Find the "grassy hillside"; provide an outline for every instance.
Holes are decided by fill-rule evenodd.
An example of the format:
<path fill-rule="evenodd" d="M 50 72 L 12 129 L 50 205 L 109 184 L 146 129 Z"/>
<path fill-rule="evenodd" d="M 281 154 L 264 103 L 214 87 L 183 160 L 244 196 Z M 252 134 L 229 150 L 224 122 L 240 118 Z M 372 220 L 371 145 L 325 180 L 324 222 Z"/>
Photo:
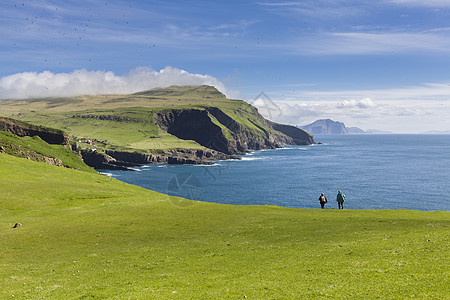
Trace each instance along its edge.
<path fill-rule="evenodd" d="M 88 167 L 76 153 L 61 145 L 50 145 L 37 136 L 31 137 L 28 136 L 20 137 L 11 133 L 0 131 L 0 152 L 41 162 L 49 162 L 49 157 L 52 163 L 57 163 L 63 166 L 89 172 L 95 172 L 92 168 Z"/>
<path fill-rule="evenodd" d="M 195 109 L 204 110 L 206 106 L 218 108 L 228 116 L 257 136 L 266 136 L 266 132 L 275 132 L 272 128 L 265 126 L 255 114 L 254 108 L 243 101 L 228 99 L 213 87 L 207 86 L 177 86 L 138 93 L 130 95 L 115 95 L 83 96 L 68 98 L 56 98 L 0 101 L 0 115 L 6 116 L 39 125 L 54 127 L 63 130 L 71 135 L 77 140 L 94 140 L 107 141 L 107 143 L 96 143 L 93 147 L 98 149 L 121 150 L 128 150 L 140 152 L 158 152 L 176 149 L 204 149 L 196 141 L 182 140 L 159 129 L 152 115 L 158 111 L 172 109 Z M 215 118 L 211 116 L 212 121 L 222 129 L 224 136 L 231 137 L 225 124 L 220 124 Z"/>
<path fill-rule="evenodd" d="M 117 181 L 102 175 L 52 166 L 6 155 L 0 154 L 0 279 L 0 298 L 67 299 L 98 298 L 129 299 L 241 299 L 356 298 L 430 298 L 443 299 L 448 297 L 449 275 L 449 236 L 450 212 L 424 212 L 400 210 L 303 210 L 264 206 L 231 206 L 176 199 Z M 23 223 L 22 227 L 11 228 L 16 222 Z"/>

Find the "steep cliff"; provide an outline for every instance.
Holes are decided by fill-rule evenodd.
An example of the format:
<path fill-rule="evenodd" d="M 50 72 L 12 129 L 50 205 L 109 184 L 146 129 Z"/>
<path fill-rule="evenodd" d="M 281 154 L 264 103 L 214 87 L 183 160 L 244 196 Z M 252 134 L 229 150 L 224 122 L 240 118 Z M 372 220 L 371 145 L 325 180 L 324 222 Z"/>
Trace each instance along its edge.
<path fill-rule="evenodd" d="M 216 107 L 206 107 L 199 109 L 176 109 L 159 111 L 154 114 L 155 121 L 161 129 L 181 139 L 189 140 L 193 140 L 205 147 L 230 155 L 243 154 L 248 150 L 252 150 L 271 149 L 280 147 L 284 145 L 306 145 L 315 143 L 313 137 L 304 131 L 292 126 L 278 124 L 266 120 L 258 113 L 256 109 L 252 110 L 252 118 L 247 118 L 244 120 L 251 124 L 253 128 L 247 127 L 239 123 L 222 110 Z M 240 115 L 241 119 L 245 116 Z"/>
<path fill-rule="evenodd" d="M 183 140 L 193 140 L 205 147 L 229 154 L 234 151 L 234 147 L 229 146 L 230 141 L 225 136 L 220 127 L 212 122 L 211 118 L 206 110 L 188 109 L 176 110 L 167 110 L 156 112 L 154 116 L 156 122 L 161 129 Z"/>

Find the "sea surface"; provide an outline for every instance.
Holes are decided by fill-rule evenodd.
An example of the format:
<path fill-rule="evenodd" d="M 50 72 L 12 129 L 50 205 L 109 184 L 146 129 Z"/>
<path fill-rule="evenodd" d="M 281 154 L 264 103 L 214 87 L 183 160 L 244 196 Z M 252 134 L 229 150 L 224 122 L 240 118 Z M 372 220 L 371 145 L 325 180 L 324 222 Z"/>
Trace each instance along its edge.
<path fill-rule="evenodd" d="M 346 197 L 344 209 L 410 209 L 426 211 L 443 210 L 450 211 L 450 135 L 349 135 L 333 136 L 319 135 L 314 139 L 325 144 L 308 146 L 289 146 L 281 149 L 257 151 L 242 156 L 242 160 L 222 161 L 210 166 L 186 165 L 148 165 L 138 168 L 136 172 L 128 171 L 100 171 L 119 180 L 163 193 L 195 200 L 237 205 L 274 205 L 296 208 L 320 208 L 318 198 L 322 192 L 328 199 L 325 209 L 337 209 L 336 195 L 338 190 L 342 190 Z"/>

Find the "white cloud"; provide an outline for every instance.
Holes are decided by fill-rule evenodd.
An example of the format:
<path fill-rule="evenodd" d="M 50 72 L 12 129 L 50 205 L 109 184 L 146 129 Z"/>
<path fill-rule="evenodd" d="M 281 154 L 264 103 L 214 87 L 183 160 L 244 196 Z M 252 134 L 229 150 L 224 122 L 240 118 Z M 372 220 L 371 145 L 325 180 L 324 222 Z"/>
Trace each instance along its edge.
<path fill-rule="evenodd" d="M 425 51 L 440 52 L 449 52 L 450 46 L 450 39 L 448 35 L 448 28 L 439 28 L 431 30 L 418 32 L 335 32 L 317 34 L 304 38 L 296 44 L 292 43 L 287 47 L 297 54 L 330 55 L 384 54 Z"/>
<path fill-rule="evenodd" d="M 259 2 L 258 4 L 283 14 L 294 15 L 299 15 L 316 19 L 324 19 L 329 20 L 330 18 L 335 19 L 359 15 L 361 11 L 357 4 L 347 1 L 336 0 L 332 1 L 325 0 L 304 0 L 302 1 L 274 2 Z"/>
<path fill-rule="evenodd" d="M 353 108 L 365 109 L 370 108 L 376 107 L 376 104 L 369 98 L 363 98 L 365 99 L 357 100 L 344 100 L 344 101 L 337 104 L 336 107 L 340 109 Z"/>
<path fill-rule="evenodd" d="M 388 1 L 392 3 L 399 4 L 413 6 L 432 7 L 449 7 L 450 5 L 450 1 L 448 0 L 399 0 L 390 0 Z"/>
<path fill-rule="evenodd" d="M 303 29 L 292 35 L 276 45 L 277 49 L 282 49 L 291 55 L 353 55 L 376 54 L 388 55 L 402 53 L 426 53 L 431 52 L 450 53 L 450 41 L 448 28 L 435 28 L 435 24 L 446 24 L 444 20 L 447 16 L 447 10 L 450 6 L 450 0 L 393 0 L 371 1 L 319 0 L 305 0 L 301 1 L 262 2 L 257 3 L 272 11 L 303 20 L 310 18 L 318 24 L 311 31 Z M 424 20 L 407 25 L 397 24 L 386 17 L 399 9 L 403 12 L 402 17 L 407 16 L 411 9 L 423 9 L 421 13 Z M 366 23 L 360 21 L 365 18 L 371 19 L 380 17 L 381 23 L 374 24 L 370 21 Z M 416 13 L 412 11 L 410 15 L 416 17 Z M 445 13 L 436 13 L 445 9 Z M 436 19 L 433 23 L 427 19 Z M 339 22 L 335 23 L 336 18 Z"/>
<path fill-rule="evenodd" d="M 74 71 L 70 73 L 53 73 L 49 71 L 37 72 L 24 72 L 11 75 L 0 78 L 0 99 L 14 99 L 48 97 L 85 95 L 88 94 L 123 94 L 132 93 L 159 87 L 167 87 L 173 85 L 210 85 L 215 87 L 220 91 L 229 97 L 235 97 L 239 94 L 234 91 L 230 91 L 225 88 L 224 84 L 214 77 L 209 75 L 197 74 L 191 73 L 177 68 L 167 67 L 159 71 L 153 70 L 147 67 L 138 67 L 124 76 L 117 75 L 110 71 L 91 71 L 84 69 Z"/>
<path fill-rule="evenodd" d="M 450 99 L 450 84 L 446 83 L 425 83 L 419 85 L 396 88 L 378 89 L 362 89 L 329 91 L 311 90 L 302 90 L 298 92 L 285 93 L 285 100 L 291 100 L 295 101 L 299 100 L 306 101 L 331 101 L 342 102 L 349 99 L 361 99 L 368 98 L 377 103 L 384 101 L 390 102 L 405 101 L 409 102 L 413 101 L 419 101 L 424 104 L 428 101 L 443 101 L 448 102 Z"/>

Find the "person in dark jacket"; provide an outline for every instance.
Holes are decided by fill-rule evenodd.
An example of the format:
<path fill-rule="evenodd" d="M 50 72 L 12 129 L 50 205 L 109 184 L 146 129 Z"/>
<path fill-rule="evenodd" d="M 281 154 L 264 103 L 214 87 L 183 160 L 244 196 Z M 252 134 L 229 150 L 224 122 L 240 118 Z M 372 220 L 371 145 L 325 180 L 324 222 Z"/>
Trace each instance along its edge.
<path fill-rule="evenodd" d="M 327 198 L 325 197 L 323 193 L 322 192 L 320 198 L 319 196 L 319 201 L 322 209 L 324 209 L 324 206 L 327 202 Z"/>
<path fill-rule="evenodd" d="M 343 204 L 345 200 L 345 196 L 339 189 L 336 200 L 338 203 L 338 209 L 343 209 Z"/>

